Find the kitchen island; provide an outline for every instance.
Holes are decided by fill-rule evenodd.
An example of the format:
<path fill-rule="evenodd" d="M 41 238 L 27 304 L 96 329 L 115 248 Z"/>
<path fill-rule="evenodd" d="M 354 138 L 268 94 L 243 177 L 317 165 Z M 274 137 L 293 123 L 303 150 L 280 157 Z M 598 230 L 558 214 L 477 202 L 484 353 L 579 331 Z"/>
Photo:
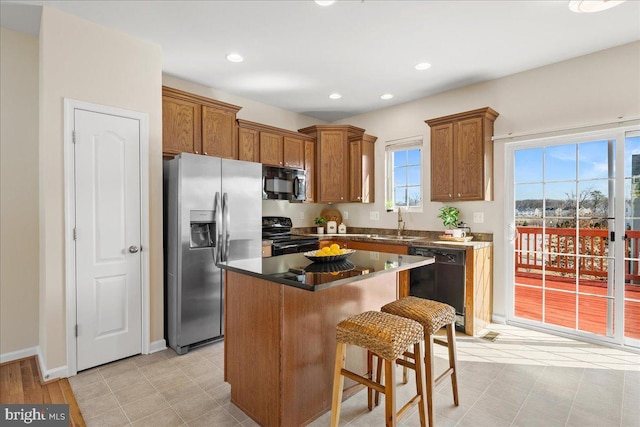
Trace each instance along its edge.
<path fill-rule="evenodd" d="M 357 251 L 346 261 L 330 263 L 313 263 L 301 254 L 291 254 L 265 258 L 225 262 L 219 265 L 225 270 L 225 379 L 231 386 L 231 401 L 262 426 L 295 426 L 306 425 L 330 409 L 335 351 L 335 325 L 347 317 L 369 310 L 379 310 L 381 306 L 396 299 L 398 295 L 398 273 L 434 262 L 432 258 L 365 251 Z M 347 368 L 359 373 L 366 373 L 366 353 L 361 349 L 353 347 L 348 349 Z M 345 382 L 345 398 L 360 390 L 352 380 Z"/>

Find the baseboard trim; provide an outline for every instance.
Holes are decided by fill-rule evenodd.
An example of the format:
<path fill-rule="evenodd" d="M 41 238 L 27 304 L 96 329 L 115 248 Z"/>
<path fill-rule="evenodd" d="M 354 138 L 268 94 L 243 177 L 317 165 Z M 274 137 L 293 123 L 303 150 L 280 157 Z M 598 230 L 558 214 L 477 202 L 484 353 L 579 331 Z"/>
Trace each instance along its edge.
<path fill-rule="evenodd" d="M 69 377 L 68 368 L 66 365 L 52 369 L 47 369 L 45 365 L 42 353 L 38 347 L 37 358 L 42 382 L 45 383 L 56 380 L 61 378 L 65 378 Z"/>
<path fill-rule="evenodd" d="M 166 341 L 162 339 L 150 343 L 149 350 L 149 354 L 150 354 L 161 351 L 167 348 Z"/>
<path fill-rule="evenodd" d="M 0 354 L 0 364 L 12 362 L 18 360 L 23 359 L 37 355 L 39 351 L 39 346 L 34 346 L 36 347 L 32 347 L 2 354 Z"/>
<path fill-rule="evenodd" d="M 499 315 L 494 313 L 493 315 L 492 313 L 492 323 L 501 324 L 506 324 L 506 317 L 502 315 Z"/>

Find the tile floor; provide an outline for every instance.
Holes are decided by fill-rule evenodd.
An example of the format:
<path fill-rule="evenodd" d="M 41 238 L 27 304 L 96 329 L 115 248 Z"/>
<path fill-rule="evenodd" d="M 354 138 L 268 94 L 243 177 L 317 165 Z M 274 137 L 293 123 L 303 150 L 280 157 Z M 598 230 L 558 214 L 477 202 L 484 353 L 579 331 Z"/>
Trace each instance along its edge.
<path fill-rule="evenodd" d="M 603 427 L 607 426 L 640 427 L 640 355 L 505 325 L 491 325 L 490 330 L 500 333 L 494 342 L 462 335 L 457 337 L 460 406 L 454 407 L 449 381 L 438 387 L 435 400 L 436 426 L 512 427 L 545 426 Z M 218 342 L 179 357 L 170 349 L 150 355 L 137 356 L 83 372 L 69 379 L 86 422 L 88 426 L 257 426 L 250 418 L 230 402 L 230 386 L 223 381 L 223 342 Z M 343 403 L 340 425 L 353 426 L 384 426 L 384 404 L 369 412 L 366 407 L 366 392 L 362 391 Z M 398 388 L 398 400 L 407 400 L 415 389 L 411 382 Z M 404 426 L 420 426 L 416 409 L 399 423 Z M 436 369 L 446 367 L 445 348 L 437 346 Z M 330 412 L 311 423 L 312 427 L 329 426 Z M 326 349 L 331 355 L 335 349 Z"/>

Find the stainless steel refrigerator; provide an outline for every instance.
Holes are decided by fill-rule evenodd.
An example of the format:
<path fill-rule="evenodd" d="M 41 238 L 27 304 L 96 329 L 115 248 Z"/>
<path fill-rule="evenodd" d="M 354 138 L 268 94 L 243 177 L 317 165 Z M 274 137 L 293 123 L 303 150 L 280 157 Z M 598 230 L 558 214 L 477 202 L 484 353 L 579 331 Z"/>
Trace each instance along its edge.
<path fill-rule="evenodd" d="M 185 353 L 191 348 L 223 337 L 223 298 L 224 292 L 223 271 L 216 266 L 216 262 L 221 261 L 261 257 L 262 164 L 183 153 L 164 163 L 165 227 L 166 333 L 170 347 L 180 354 Z"/>

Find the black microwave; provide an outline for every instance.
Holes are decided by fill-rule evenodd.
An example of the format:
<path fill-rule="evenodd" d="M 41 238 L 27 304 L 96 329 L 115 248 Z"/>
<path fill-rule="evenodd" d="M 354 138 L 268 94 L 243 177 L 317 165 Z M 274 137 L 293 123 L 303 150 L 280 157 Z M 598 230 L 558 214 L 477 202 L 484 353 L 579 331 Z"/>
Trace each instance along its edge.
<path fill-rule="evenodd" d="M 263 165 L 263 200 L 287 200 L 291 202 L 303 202 L 306 198 L 306 188 L 305 171 L 296 169 L 285 168 L 281 168 Z"/>

